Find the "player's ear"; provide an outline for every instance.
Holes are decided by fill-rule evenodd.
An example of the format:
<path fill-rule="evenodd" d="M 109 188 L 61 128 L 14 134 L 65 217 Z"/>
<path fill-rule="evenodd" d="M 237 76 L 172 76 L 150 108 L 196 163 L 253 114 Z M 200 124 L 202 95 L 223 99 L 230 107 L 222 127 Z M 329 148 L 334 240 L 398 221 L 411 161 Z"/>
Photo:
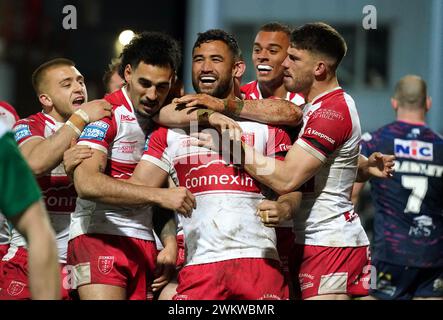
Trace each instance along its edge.
<path fill-rule="evenodd" d="M 431 109 L 432 103 L 432 98 L 429 96 L 427 96 L 426 101 L 426 112 L 427 112 Z"/>
<path fill-rule="evenodd" d="M 398 110 L 398 100 L 394 99 L 396 98 L 391 98 L 391 104 L 392 108 L 396 111 Z"/>
<path fill-rule="evenodd" d="M 238 60 L 240 61 L 235 62 L 234 67 L 234 77 L 239 78 L 241 78 L 245 72 L 246 68 L 246 65 L 244 61 L 242 60 Z"/>
<path fill-rule="evenodd" d="M 314 68 L 314 74 L 316 78 L 322 78 L 322 79 L 326 77 L 327 73 L 328 66 L 326 61 L 320 60 L 318 60 Z"/>
<path fill-rule="evenodd" d="M 132 68 L 130 64 L 126 65 L 126 66 L 124 70 L 124 78 L 127 84 L 132 78 L 132 72 L 133 72 Z"/>
<path fill-rule="evenodd" d="M 47 94 L 41 93 L 43 94 L 39 94 L 38 98 L 46 113 L 51 111 L 53 107 L 53 103 L 51 97 Z"/>

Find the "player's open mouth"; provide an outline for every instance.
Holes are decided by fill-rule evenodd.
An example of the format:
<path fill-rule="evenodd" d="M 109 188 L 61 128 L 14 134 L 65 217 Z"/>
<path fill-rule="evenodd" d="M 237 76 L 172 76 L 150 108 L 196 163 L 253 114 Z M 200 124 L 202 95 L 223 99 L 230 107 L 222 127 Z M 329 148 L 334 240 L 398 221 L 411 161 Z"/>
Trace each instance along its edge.
<path fill-rule="evenodd" d="M 257 67 L 256 67 L 260 74 L 265 75 L 269 74 L 273 69 L 274 68 L 268 65 L 259 64 L 261 65 L 257 65 Z"/>
<path fill-rule="evenodd" d="M 203 84 L 212 84 L 217 80 L 216 77 L 212 76 L 202 76 L 201 75 L 200 80 Z"/>
<path fill-rule="evenodd" d="M 80 107 L 85 101 L 85 97 L 79 97 L 75 99 L 74 99 L 72 103 L 73 106 L 76 107 Z"/>

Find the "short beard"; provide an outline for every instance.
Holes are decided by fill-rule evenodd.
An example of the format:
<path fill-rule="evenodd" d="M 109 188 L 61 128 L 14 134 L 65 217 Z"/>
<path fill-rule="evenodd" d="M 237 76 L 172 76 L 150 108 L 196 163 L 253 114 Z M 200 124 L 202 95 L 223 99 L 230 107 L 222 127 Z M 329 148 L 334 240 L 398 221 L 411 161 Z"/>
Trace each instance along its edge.
<path fill-rule="evenodd" d="M 229 79 L 226 81 L 222 82 L 216 87 L 209 92 L 203 92 L 198 85 L 198 80 L 196 79 L 192 79 L 193 87 L 196 93 L 204 93 L 217 98 L 222 99 L 226 98 L 232 90 L 233 84 Z"/>

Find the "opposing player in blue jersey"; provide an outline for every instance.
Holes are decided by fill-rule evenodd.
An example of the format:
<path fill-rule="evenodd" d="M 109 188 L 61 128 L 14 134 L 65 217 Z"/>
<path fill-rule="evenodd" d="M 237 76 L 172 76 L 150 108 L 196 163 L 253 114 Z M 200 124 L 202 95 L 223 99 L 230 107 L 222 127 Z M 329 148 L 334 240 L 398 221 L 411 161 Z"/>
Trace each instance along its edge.
<path fill-rule="evenodd" d="M 431 106 L 431 100 L 427 95 L 426 81 L 417 76 L 409 75 L 402 78 L 397 85 L 391 103 L 398 117 L 395 121 L 371 133 L 367 133 L 362 136 L 362 154 L 368 155 L 377 150 L 384 153 L 396 154 L 395 171 L 392 179 L 370 179 L 372 199 L 375 207 L 373 253 L 373 265 L 377 274 L 376 284 L 371 284 L 370 296 L 380 299 L 413 299 L 424 298 L 443 299 L 443 138 L 426 126 L 424 117 Z M 363 186 L 356 184 L 353 191 L 358 193 Z"/>

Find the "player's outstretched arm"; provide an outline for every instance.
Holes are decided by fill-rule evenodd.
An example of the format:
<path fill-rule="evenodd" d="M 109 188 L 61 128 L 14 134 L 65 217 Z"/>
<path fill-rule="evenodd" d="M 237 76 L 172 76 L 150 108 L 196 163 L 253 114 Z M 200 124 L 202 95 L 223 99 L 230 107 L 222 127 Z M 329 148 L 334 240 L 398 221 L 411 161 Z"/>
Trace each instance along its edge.
<path fill-rule="evenodd" d="M 20 146 L 20 150 L 36 176 L 40 176 L 50 171 L 59 165 L 63 159 L 63 153 L 70 147 L 72 139 L 77 139 L 80 135 L 84 127 L 89 123 L 111 115 L 111 105 L 105 100 L 96 100 L 84 104 L 81 109 L 76 111 L 68 120 L 65 125 L 52 135 L 45 139 L 41 137 L 27 140 Z"/>
<path fill-rule="evenodd" d="M 246 171 L 252 176 L 259 181 L 272 189 L 280 195 L 289 193 L 298 189 L 321 169 L 323 162 L 301 147 L 297 144 L 293 145 L 286 155 L 283 161 L 277 160 L 274 158 L 267 157 L 255 151 L 255 149 L 242 142 L 242 155 L 233 155 L 235 163 L 242 163 Z"/>
<path fill-rule="evenodd" d="M 302 120 L 302 112 L 301 108 L 286 100 L 276 99 L 250 100 L 242 100 L 237 98 L 233 99 L 220 99 L 204 94 L 190 94 L 175 100 L 175 103 L 184 105 L 186 108 L 205 107 L 214 111 L 230 116 L 238 117 L 246 119 L 274 125 L 279 125 L 298 126 Z"/>
<path fill-rule="evenodd" d="M 164 208 L 176 211 L 178 213 L 186 217 L 190 217 L 192 212 L 196 207 L 196 201 L 195 197 L 187 188 L 183 187 L 157 188 L 165 185 L 168 180 L 168 173 L 156 165 L 149 161 L 142 159 L 137 165 L 137 166 L 128 182 L 146 188 L 156 187 L 158 190 L 156 197 L 156 204 Z"/>
<path fill-rule="evenodd" d="M 391 178 L 395 170 L 394 169 L 394 164 L 395 156 L 383 154 L 379 152 L 374 152 L 367 158 L 362 155 L 359 156 L 358 169 L 357 173 L 356 182 L 364 182 L 368 180 L 372 177 L 381 178 Z"/>
<path fill-rule="evenodd" d="M 101 151 L 94 149 L 91 157 L 82 161 L 77 167 L 74 172 L 74 181 L 75 187 L 80 198 L 107 203 L 112 205 L 133 206 L 158 205 L 173 210 L 181 210 L 181 207 L 177 207 L 182 203 L 176 199 L 190 198 L 185 188 L 178 188 L 168 189 L 135 184 L 113 178 L 105 174 L 105 170 L 107 161 L 107 155 Z M 176 190 L 173 195 L 170 190 Z"/>

